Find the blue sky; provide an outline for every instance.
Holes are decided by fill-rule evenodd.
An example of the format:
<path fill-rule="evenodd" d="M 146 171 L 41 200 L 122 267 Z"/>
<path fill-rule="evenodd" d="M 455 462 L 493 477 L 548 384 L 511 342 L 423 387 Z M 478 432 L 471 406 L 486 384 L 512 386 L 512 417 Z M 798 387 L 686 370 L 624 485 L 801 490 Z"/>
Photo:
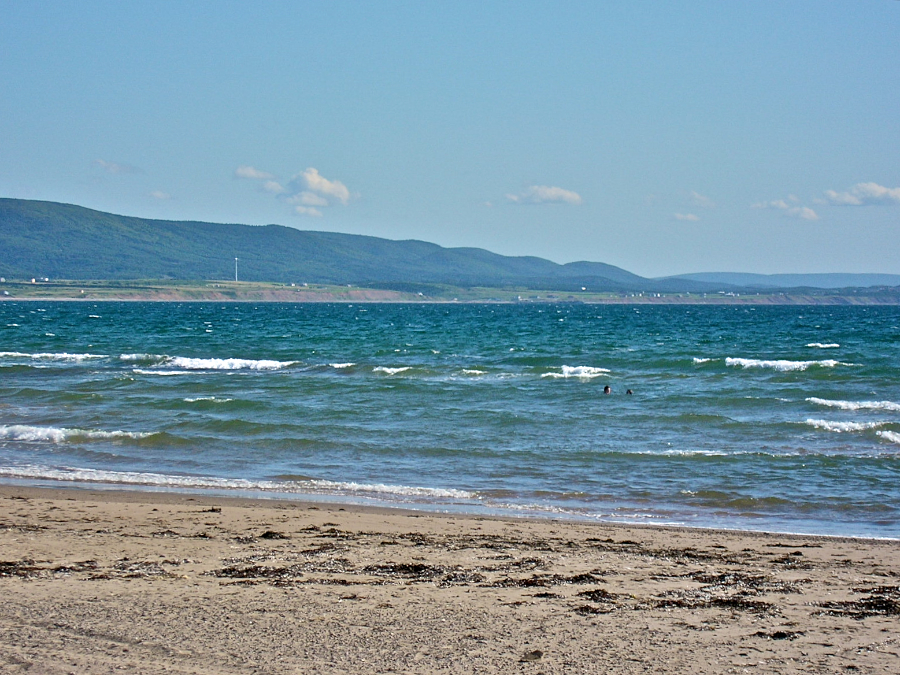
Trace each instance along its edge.
<path fill-rule="evenodd" d="M 167 219 L 268 224 L 487 248 L 503 254 L 607 262 L 647 276 L 706 271 L 777 272 L 900 272 L 900 2 L 893 0 L 542 2 L 124 2 L 0 0 L 0 196 L 67 202 L 121 214 Z"/>

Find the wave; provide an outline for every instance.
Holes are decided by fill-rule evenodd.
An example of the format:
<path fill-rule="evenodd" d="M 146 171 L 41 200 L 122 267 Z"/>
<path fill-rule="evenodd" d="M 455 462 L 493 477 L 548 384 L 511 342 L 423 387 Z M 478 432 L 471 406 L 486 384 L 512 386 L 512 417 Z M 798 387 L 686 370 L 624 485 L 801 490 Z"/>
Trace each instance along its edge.
<path fill-rule="evenodd" d="M 610 373 L 609 369 L 587 366 L 571 366 L 563 365 L 559 373 L 553 372 L 545 373 L 540 377 L 548 378 L 568 378 L 591 379 Z"/>
<path fill-rule="evenodd" d="M 342 369 L 351 368 L 357 364 L 353 362 L 346 362 L 344 363 L 333 363 L 327 364 L 331 367 L 337 369 Z"/>
<path fill-rule="evenodd" d="M 165 370 L 151 370 L 136 368 L 131 371 L 137 374 L 143 375 L 162 376 L 189 375 L 194 374 L 194 371 L 184 370 L 179 371 Z"/>
<path fill-rule="evenodd" d="M 714 359 L 708 358 L 693 357 L 693 363 L 696 365 L 707 363 L 713 360 Z"/>
<path fill-rule="evenodd" d="M 880 437 L 886 440 L 896 444 L 900 444 L 900 433 L 889 431 L 879 431 L 875 433 Z"/>
<path fill-rule="evenodd" d="M 331 491 L 336 491 L 342 493 L 363 493 L 386 494 L 411 497 L 445 498 L 460 499 L 470 499 L 477 498 L 477 493 L 462 490 L 438 488 L 433 488 L 379 484 L 364 484 L 352 482 L 338 482 L 323 480 L 313 480 L 308 483 L 314 487 Z"/>
<path fill-rule="evenodd" d="M 0 439 L 5 440 L 62 443 L 71 441 L 126 439 L 141 439 L 154 435 L 154 433 L 115 431 L 103 431 L 23 425 L 0 425 Z"/>
<path fill-rule="evenodd" d="M 473 376 L 478 376 L 487 374 L 487 371 L 482 370 L 478 369 L 463 369 L 462 372 L 463 374 Z"/>
<path fill-rule="evenodd" d="M 824 420 L 807 419 L 806 424 L 817 428 L 840 433 L 845 432 L 862 431 L 877 428 L 885 425 L 888 422 L 836 422 Z"/>
<path fill-rule="evenodd" d="M 152 487 L 223 489 L 300 494 L 333 494 L 364 497 L 372 495 L 430 499 L 458 499 L 465 500 L 478 499 L 477 493 L 455 489 L 318 480 L 275 481 L 176 475 L 136 472 L 122 472 L 72 467 L 53 467 L 33 466 L 0 467 L 0 475 L 4 477 L 99 483 L 124 484 Z"/>
<path fill-rule="evenodd" d="M 812 343 L 808 343 L 805 347 L 811 348 L 826 349 L 839 348 L 841 344 L 835 343 L 822 343 L 814 342 Z"/>
<path fill-rule="evenodd" d="M 210 358 L 168 357 L 164 364 L 191 370 L 241 370 L 245 369 L 256 370 L 276 370 L 288 367 L 297 363 L 296 361 L 257 360 L 234 358 Z"/>
<path fill-rule="evenodd" d="M 404 367 L 391 367 L 377 366 L 372 370 L 375 372 L 384 373 L 388 375 L 393 375 L 401 373 L 407 371 L 412 368 L 408 366 Z"/>
<path fill-rule="evenodd" d="M 215 402 L 219 403 L 230 402 L 234 400 L 231 398 L 220 398 L 213 396 L 201 396 L 203 397 L 184 398 L 183 401 L 188 403 L 201 402 Z"/>
<path fill-rule="evenodd" d="M 853 411 L 860 410 L 883 410 L 900 412 L 900 403 L 888 401 L 855 401 L 829 400 L 813 397 L 805 398 L 806 401 L 819 405 Z"/>
<path fill-rule="evenodd" d="M 846 366 L 850 366 L 854 364 L 843 363 L 835 360 L 819 360 L 803 361 L 781 360 L 768 360 L 728 357 L 726 360 L 726 366 L 733 366 L 745 368 L 767 368 L 785 372 L 794 371 L 804 371 L 813 366 L 827 368 L 832 368 L 839 365 Z"/>
<path fill-rule="evenodd" d="M 122 353 L 118 358 L 123 361 L 134 362 L 153 367 L 164 367 L 168 366 L 182 369 L 186 371 L 211 370 L 279 370 L 296 364 L 298 361 L 281 361 L 266 359 L 220 358 L 198 358 L 162 355 L 145 353 L 136 353 L 126 354 Z M 150 372 L 143 372 L 143 374 L 155 374 Z"/>
<path fill-rule="evenodd" d="M 128 361 L 157 362 L 157 363 L 162 362 L 167 358 L 163 355 L 159 355 L 142 353 L 134 353 L 130 354 L 120 354 L 119 359 L 123 361 Z"/>
<path fill-rule="evenodd" d="M 108 355 L 85 353 L 33 353 L 11 352 L 0 352 L 0 358 L 11 358 L 50 361 L 79 362 L 87 360 L 106 359 Z"/>

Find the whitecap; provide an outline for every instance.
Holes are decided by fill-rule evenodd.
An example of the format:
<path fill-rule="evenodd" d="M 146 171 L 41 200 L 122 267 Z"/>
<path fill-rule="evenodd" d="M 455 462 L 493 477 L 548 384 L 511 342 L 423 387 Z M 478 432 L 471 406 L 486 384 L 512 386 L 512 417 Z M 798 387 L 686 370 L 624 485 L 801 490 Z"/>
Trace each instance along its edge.
<path fill-rule="evenodd" d="M 195 476 L 181 476 L 152 473 L 122 472 L 71 467 L 20 466 L 16 467 L 0 467 L 0 476 L 67 481 L 114 483 L 160 487 L 253 490 L 270 492 L 295 493 L 356 494 L 360 496 L 379 495 L 432 499 L 478 499 L 477 493 L 457 489 L 331 481 L 325 480 L 283 481 L 235 479 Z"/>
<path fill-rule="evenodd" d="M 194 371 L 182 370 L 151 370 L 136 368 L 131 371 L 136 374 L 155 376 L 166 376 L 189 375 L 194 374 Z"/>
<path fill-rule="evenodd" d="M 726 365 L 731 366 L 738 366 L 744 368 L 769 368 L 784 372 L 793 371 L 803 371 L 813 366 L 832 368 L 841 365 L 848 366 L 853 364 L 842 363 L 835 360 L 798 361 L 786 360 L 770 360 L 739 358 L 728 357 L 726 360 Z"/>
<path fill-rule="evenodd" d="M 333 363 L 327 364 L 331 367 L 337 369 L 344 369 L 352 367 L 357 364 L 353 362 L 346 362 L 344 363 Z"/>
<path fill-rule="evenodd" d="M 813 342 L 815 343 L 810 343 L 805 346 L 809 348 L 828 349 L 839 348 L 841 344 L 835 343 L 821 343 Z"/>
<path fill-rule="evenodd" d="M 378 366 L 373 368 L 373 372 L 377 372 L 384 373 L 388 375 L 393 375 L 401 373 L 407 371 L 411 369 L 411 367 L 390 367 Z"/>
<path fill-rule="evenodd" d="M 183 401 L 188 403 L 208 401 L 215 402 L 229 402 L 234 400 L 231 398 L 220 398 L 213 396 L 201 396 L 203 397 L 184 398 Z"/>
<path fill-rule="evenodd" d="M 472 499 L 477 497 L 476 493 L 462 490 L 443 488 L 434 488 L 381 484 L 364 484 L 353 482 L 338 482 L 323 480 L 314 480 L 309 482 L 313 486 L 331 491 L 388 494 L 400 496 L 465 499 Z"/>
<path fill-rule="evenodd" d="M 693 357 L 693 363 L 698 365 L 701 364 L 707 363 L 713 360 L 712 358 L 707 358 Z"/>
<path fill-rule="evenodd" d="M 879 431 L 876 432 L 878 436 L 886 440 L 896 444 L 900 444 L 900 433 L 889 431 Z"/>
<path fill-rule="evenodd" d="M 807 419 L 806 424 L 818 429 L 822 429 L 839 433 L 858 431 L 863 431 L 884 426 L 887 422 L 838 422 L 823 420 Z"/>
<path fill-rule="evenodd" d="M 543 374 L 542 377 L 547 378 L 569 378 L 592 379 L 610 373 L 610 370 L 604 368 L 588 366 L 572 366 L 562 365 L 560 373 L 552 372 Z"/>
<path fill-rule="evenodd" d="M 294 361 L 257 360 L 233 358 L 208 358 L 168 357 L 164 363 L 173 366 L 190 370 L 240 370 L 244 369 L 257 370 L 277 370 L 298 363 Z"/>
<path fill-rule="evenodd" d="M 131 354 L 120 354 L 119 359 L 125 361 L 150 361 L 157 360 L 162 361 L 168 357 L 161 355 L 133 353 Z"/>
<path fill-rule="evenodd" d="M 108 358 L 108 355 L 85 353 L 33 353 L 33 354 L 18 352 L 0 352 L 0 357 L 9 358 L 25 358 L 35 360 L 77 362 L 88 360 L 101 359 Z"/>
<path fill-rule="evenodd" d="M 467 375 L 478 376 L 487 374 L 487 371 L 476 369 L 463 369 L 462 372 Z"/>
<path fill-rule="evenodd" d="M 271 490 L 280 488 L 280 484 L 269 481 L 252 481 L 241 479 L 224 479 L 184 476 L 176 476 L 152 473 L 122 472 L 71 467 L 52 468 L 43 466 L 20 466 L 18 467 L 0 467 L 0 476 L 65 481 L 125 484 L 158 487 L 193 488 L 209 488 L 253 490 Z"/>
<path fill-rule="evenodd" d="M 829 400 L 813 397 L 804 399 L 808 402 L 814 403 L 818 405 L 853 411 L 860 410 L 883 410 L 900 412 L 900 403 L 889 401 L 855 401 Z"/>
<path fill-rule="evenodd" d="M 102 431 L 67 428 L 45 427 L 26 425 L 0 425 L 0 439 L 6 440 L 61 443 L 72 440 L 104 440 L 128 438 L 133 439 L 149 437 L 153 433 L 146 433 L 119 431 Z"/>

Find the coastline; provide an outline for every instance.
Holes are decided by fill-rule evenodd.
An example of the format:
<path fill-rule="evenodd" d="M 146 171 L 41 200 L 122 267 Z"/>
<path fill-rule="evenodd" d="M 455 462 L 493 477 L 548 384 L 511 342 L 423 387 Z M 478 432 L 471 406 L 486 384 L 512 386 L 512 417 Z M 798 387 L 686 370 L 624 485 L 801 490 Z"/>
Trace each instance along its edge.
<path fill-rule="evenodd" d="M 456 287 L 443 284 L 419 284 L 424 292 L 332 284 L 292 285 L 274 282 L 195 281 L 148 280 L 132 282 L 105 280 L 63 280 L 31 284 L 21 281 L 0 283 L 0 301 L 81 302 L 149 302 L 288 303 L 483 304 L 521 304 L 556 305 L 560 304 L 730 306 L 895 306 L 900 305 L 900 287 L 875 287 L 840 289 L 772 289 L 707 292 L 593 291 L 535 289 L 522 287 Z"/>
<path fill-rule="evenodd" d="M 0 486 L 0 583 L 7 599 L 0 614 L 2 672 L 108 672 L 120 667 L 141 672 L 222 673 L 520 672 L 529 673 L 600 672 L 896 672 L 900 648 L 900 541 L 445 514 L 374 507 L 191 494 Z"/>

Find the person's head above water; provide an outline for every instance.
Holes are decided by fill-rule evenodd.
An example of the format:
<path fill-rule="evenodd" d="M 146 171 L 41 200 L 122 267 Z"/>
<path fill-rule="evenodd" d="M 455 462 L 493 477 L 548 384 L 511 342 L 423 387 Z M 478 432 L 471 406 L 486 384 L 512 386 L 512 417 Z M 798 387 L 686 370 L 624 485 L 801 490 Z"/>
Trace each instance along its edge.
<path fill-rule="evenodd" d="M 610 394 L 611 392 L 611 387 L 608 385 L 607 384 L 604 388 L 604 394 Z"/>

